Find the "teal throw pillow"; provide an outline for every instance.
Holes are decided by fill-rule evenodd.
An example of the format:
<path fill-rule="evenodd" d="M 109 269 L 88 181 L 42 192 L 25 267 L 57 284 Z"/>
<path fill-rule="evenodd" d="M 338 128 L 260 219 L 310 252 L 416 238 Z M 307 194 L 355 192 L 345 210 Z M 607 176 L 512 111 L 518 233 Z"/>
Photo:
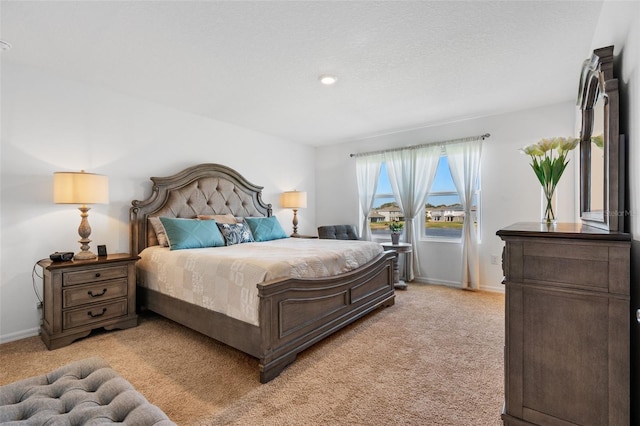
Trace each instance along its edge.
<path fill-rule="evenodd" d="M 258 242 L 280 239 L 288 237 L 275 216 L 259 218 L 246 217 L 245 220 L 249 227 L 255 241 Z"/>
<path fill-rule="evenodd" d="M 176 250 L 194 248 L 216 247 L 225 246 L 225 241 L 214 220 L 209 220 L 187 219 L 161 217 L 160 219 L 165 229 L 166 234 L 169 241 L 170 250 Z"/>

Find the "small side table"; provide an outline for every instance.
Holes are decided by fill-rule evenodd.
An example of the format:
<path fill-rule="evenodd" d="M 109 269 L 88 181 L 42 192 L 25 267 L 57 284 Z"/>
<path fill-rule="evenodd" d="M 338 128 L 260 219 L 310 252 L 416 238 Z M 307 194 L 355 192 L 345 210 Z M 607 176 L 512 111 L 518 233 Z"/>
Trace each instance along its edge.
<path fill-rule="evenodd" d="M 318 239 L 318 236 L 314 235 L 307 235 L 297 234 L 293 234 L 289 237 L 294 238 L 311 239 Z"/>
<path fill-rule="evenodd" d="M 408 243 L 402 243 L 394 244 L 390 242 L 384 242 L 380 244 L 386 250 L 392 250 L 397 251 L 398 255 L 405 254 L 404 277 L 407 282 L 410 275 L 412 264 L 412 245 Z M 405 280 L 400 280 L 399 273 L 398 258 L 396 258 L 394 262 L 394 288 L 402 290 L 407 290 L 407 284 Z"/>

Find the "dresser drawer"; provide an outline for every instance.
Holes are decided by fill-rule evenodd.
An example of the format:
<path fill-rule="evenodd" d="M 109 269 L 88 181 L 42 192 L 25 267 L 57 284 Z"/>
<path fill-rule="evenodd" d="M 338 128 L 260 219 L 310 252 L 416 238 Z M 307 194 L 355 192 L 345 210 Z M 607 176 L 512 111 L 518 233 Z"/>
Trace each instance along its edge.
<path fill-rule="evenodd" d="M 100 283 L 83 286 L 76 286 L 63 290 L 63 308 L 69 308 L 90 303 L 98 303 L 109 300 L 127 296 L 128 279 L 117 279 L 119 280 L 107 281 Z"/>
<path fill-rule="evenodd" d="M 97 268 L 81 271 L 67 272 L 63 274 L 63 285 L 65 286 L 90 283 L 94 282 L 111 280 L 118 278 L 124 278 L 128 276 L 128 266 L 125 264 L 121 265 L 101 268 Z"/>
<path fill-rule="evenodd" d="M 127 299 L 121 299 L 113 302 L 93 305 L 78 309 L 63 311 L 63 329 L 68 329 L 94 323 L 101 322 L 113 318 L 123 316 L 127 314 Z"/>

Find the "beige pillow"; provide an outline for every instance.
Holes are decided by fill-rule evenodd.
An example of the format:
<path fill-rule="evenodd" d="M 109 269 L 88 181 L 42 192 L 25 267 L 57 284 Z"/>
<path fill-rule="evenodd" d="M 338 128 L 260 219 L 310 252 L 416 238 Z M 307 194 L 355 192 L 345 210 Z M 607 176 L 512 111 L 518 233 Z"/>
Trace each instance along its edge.
<path fill-rule="evenodd" d="M 169 243 L 167 235 L 163 225 L 159 217 L 149 217 L 148 219 L 154 230 L 158 241 L 158 244 L 165 247 L 169 247 Z"/>
<path fill-rule="evenodd" d="M 197 218 L 201 220 L 214 220 L 218 223 L 223 224 L 233 224 L 238 223 L 238 222 L 235 217 L 231 214 L 225 214 L 221 215 L 197 215 Z"/>

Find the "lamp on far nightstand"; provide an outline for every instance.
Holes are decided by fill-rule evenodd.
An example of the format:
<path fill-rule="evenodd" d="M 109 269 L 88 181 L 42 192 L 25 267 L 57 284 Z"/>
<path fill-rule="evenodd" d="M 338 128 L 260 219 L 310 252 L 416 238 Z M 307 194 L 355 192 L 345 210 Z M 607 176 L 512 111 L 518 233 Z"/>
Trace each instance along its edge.
<path fill-rule="evenodd" d="M 91 209 L 85 204 L 107 204 L 109 200 L 108 180 L 107 176 L 97 174 L 87 173 L 83 171 L 79 172 L 54 172 L 54 202 L 58 204 L 80 204 L 81 217 L 82 217 L 78 232 L 80 236 L 81 251 L 74 256 L 74 259 L 80 260 L 95 259 L 97 256 L 89 250 L 91 228 L 88 221 L 88 211 Z"/>
<path fill-rule="evenodd" d="M 288 191 L 283 193 L 281 197 L 281 203 L 283 208 L 288 208 L 293 209 L 293 234 L 290 236 L 298 236 L 297 229 L 298 222 L 297 215 L 297 210 L 300 208 L 307 208 L 307 193 L 305 192 L 295 190 L 293 191 Z"/>

